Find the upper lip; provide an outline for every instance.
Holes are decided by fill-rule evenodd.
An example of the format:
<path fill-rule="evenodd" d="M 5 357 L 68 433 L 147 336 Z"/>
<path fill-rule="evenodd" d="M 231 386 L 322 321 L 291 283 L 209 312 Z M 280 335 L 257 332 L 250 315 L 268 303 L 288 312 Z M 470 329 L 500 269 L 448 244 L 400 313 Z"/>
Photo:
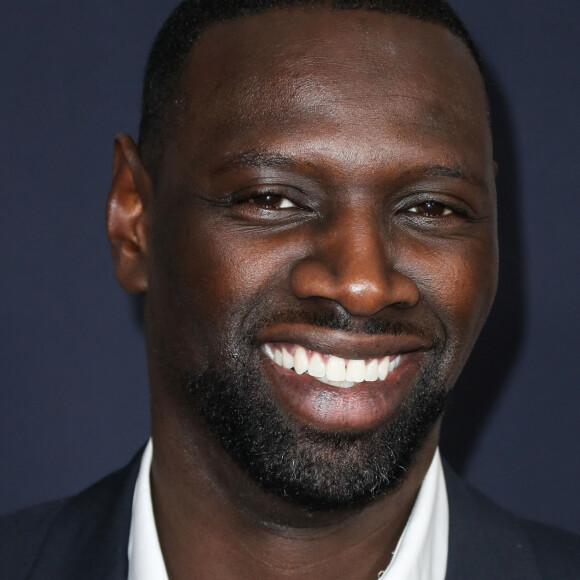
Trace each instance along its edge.
<path fill-rule="evenodd" d="M 347 359 L 370 359 L 416 351 L 422 351 L 430 349 L 433 341 L 421 336 L 410 334 L 389 335 L 385 334 L 368 334 L 340 331 L 336 331 L 304 324 L 290 323 L 282 323 L 265 328 L 257 335 L 260 343 L 284 342 L 300 345 L 308 349 Z"/>

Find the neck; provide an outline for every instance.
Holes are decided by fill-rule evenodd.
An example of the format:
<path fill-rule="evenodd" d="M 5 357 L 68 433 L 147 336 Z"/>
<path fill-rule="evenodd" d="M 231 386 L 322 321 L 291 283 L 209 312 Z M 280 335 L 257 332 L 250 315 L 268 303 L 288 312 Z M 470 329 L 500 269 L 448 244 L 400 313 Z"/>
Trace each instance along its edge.
<path fill-rule="evenodd" d="M 165 421 L 153 415 L 154 454 L 152 468 L 152 494 L 157 529 L 169 576 L 173 579 L 200 577 L 280 579 L 355 577 L 376 579 L 378 572 L 386 568 L 406 523 L 436 448 L 440 424 L 435 426 L 417 455 L 403 482 L 392 493 L 381 496 L 365 507 L 345 510 L 312 511 L 265 493 L 248 478 L 205 430 L 184 417 L 181 430 L 179 421 Z"/>

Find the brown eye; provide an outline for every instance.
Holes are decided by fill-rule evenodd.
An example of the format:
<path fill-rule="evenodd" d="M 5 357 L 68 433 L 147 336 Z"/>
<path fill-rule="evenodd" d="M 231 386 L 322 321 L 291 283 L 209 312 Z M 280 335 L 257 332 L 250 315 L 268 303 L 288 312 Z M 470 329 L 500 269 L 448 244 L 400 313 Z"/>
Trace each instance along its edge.
<path fill-rule="evenodd" d="M 280 195 L 272 194 L 264 194 L 251 199 L 250 202 L 263 209 L 274 210 L 291 208 L 298 207 L 286 198 Z"/>
<path fill-rule="evenodd" d="M 407 210 L 408 212 L 417 214 L 424 217 L 436 218 L 440 217 L 444 217 L 452 214 L 453 212 L 451 209 L 440 203 L 432 201 L 427 201 L 412 207 Z"/>

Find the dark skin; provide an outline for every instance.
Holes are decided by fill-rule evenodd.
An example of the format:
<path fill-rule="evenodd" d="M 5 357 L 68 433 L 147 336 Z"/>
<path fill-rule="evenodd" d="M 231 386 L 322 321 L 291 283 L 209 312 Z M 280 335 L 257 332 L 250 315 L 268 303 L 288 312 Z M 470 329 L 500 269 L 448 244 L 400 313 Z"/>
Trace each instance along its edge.
<path fill-rule="evenodd" d="M 431 357 L 436 338 L 445 345 L 440 361 L 446 389 L 451 389 L 482 327 L 495 294 L 497 266 L 494 167 L 484 91 L 477 67 L 463 42 L 438 25 L 366 11 L 320 9 L 304 12 L 297 9 L 262 14 L 211 26 L 195 44 L 185 77 L 188 106 L 165 147 L 154 187 L 132 140 L 123 134 L 116 139 L 114 179 L 108 210 L 108 226 L 118 281 L 129 292 L 147 292 L 145 321 L 151 383 L 153 442 L 152 493 L 159 538 L 170 578 L 373 578 L 387 567 L 437 445 L 440 421 L 431 429 L 400 486 L 361 508 L 313 511 L 266 493 L 239 468 L 206 428 L 167 369 L 185 367 L 199 371 L 218 364 L 235 346 L 236 324 L 255 309 L 272 307 L 271 323 L 261 329 L 256 342 L 288 342 L 349 359 L 400 353 L 405 360 L 391 378 L 373 387 L 337 390 L 307 378 L 288 377 L 263 356 L 260 365 L 274 399 L 295 423 L 329 431 L 363 433 L 390 422 Z M 397 338 L 370 336 L 356 330 L 340 332 L 275 321 L 276 310 L 341 308 L 360 324 L 377 315 L 423 329 Z"/>

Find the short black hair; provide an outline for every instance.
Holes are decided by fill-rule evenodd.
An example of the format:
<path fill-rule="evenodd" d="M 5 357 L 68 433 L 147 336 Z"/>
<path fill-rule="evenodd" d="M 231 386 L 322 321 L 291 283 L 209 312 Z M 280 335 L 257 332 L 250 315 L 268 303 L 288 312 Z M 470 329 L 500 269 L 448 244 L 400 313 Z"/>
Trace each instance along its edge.
<path fill-rule="evenodd" d="M 298 6 L 307 7 L 326 6 L 333 9 L 355 9 L 379 11 L 388 14 L 399 14 L 427 22 L 441 25 L 464 41 L 482 72 L 481 59 L 476 47 L 465 26 L 446 0 L 185 0 L 174 9 L 157 35 L 149 55 L 144 77 L 139 134 L 139 149 L 145 165 L 151 177 L 155 180 L 159 161 L 165 141 L 173 126 L 179 112 L 186 106 L 179 92 L 186 63 L 195 41 L 201 33 L 213 24 L 271 10 Z"/>

